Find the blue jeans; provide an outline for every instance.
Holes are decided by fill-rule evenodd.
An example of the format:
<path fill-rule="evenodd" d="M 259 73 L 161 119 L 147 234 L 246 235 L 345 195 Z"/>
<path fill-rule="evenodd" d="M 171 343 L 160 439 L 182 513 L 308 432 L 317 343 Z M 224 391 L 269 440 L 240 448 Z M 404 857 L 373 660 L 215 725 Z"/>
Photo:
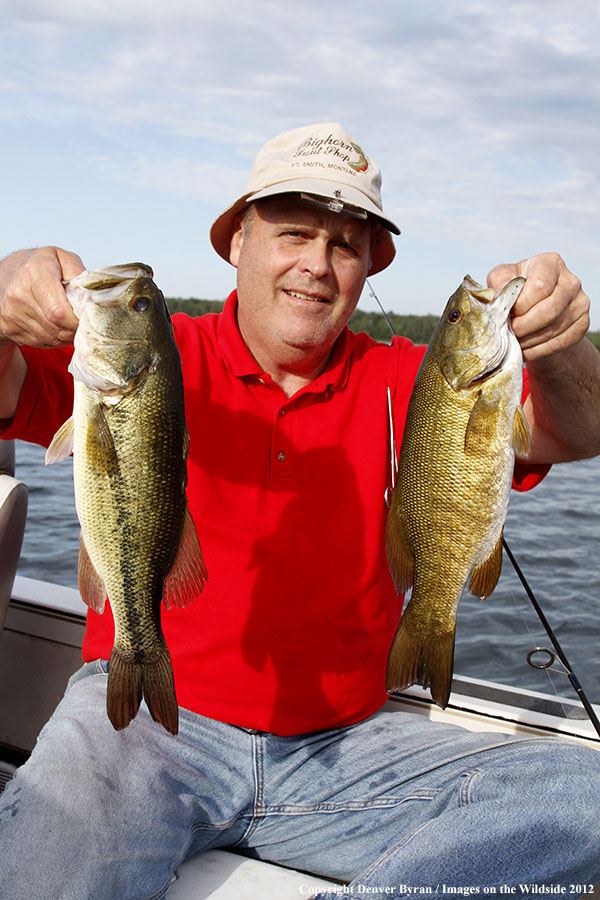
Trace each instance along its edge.
<path fill-rule="evenodd" d="M 351 883 L 343 893 L 330 894 L 338 900 L 354 900 L 358 896 L 408 896 L 408 887 L 447 893 L 466 888 L 525 895 L 519 885 L 564 886 L 570 899 L 570 885 L 594 884 L 600 876 L 600 752 L 565 742 L 469 732 L 410 713 L 379 713 L 358 725 L 294 738 L 247 731 L 180 710 L 180 733 L 176 738 L 152 722 L 144 706 L 130 727 L 115 733 L 105 714 L 106 663 L 95 662 L 77 672 L 55 714 L 43 730 L 33 754 L 0 797 L 0 897 L 5 900 L 152 900 L 166 896 L 172 872 L 186 859 L 209 848 L 234 848 L 241 853 Z"/>

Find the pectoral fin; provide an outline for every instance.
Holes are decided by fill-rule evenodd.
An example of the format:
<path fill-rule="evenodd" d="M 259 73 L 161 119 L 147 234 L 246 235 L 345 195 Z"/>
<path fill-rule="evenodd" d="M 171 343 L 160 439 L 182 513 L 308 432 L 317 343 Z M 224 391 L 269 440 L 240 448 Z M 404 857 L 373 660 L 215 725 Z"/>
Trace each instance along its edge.
<path fill-rule="evenodd" d="M 88 422 L 86 446 L 86 451 L 88 462 L 97 472 L 116 473 L 119 467 L 117 453 L 112 434 L 102 407 L 96 403 L 88 412 Z"/>
<path fill-rule="evenodd" d="M 74 436 L 74 420 L 72 415 L 68 420 L 65 421 L 55 434 L 46 452 L 45 459 L 45 464 L 47 465 L 64 460 L 73 452 Z"/>
<path fill-rule="evenodd" d="M 496 586 L 500 576 L 502 564 L 502 537 L 503 533 L 502 530 L 492 552 L 484 562 L 474 568 L 469 582 L 468 589 L 471 594 L 483 600 L 491 594 Z"/>
<path fill-rule="evenodd" d="M 466 455 L 475 456 L 489 452 L 489 446 L 493 439 L 497 425 L 497 417 L 500 406 L 498 401 L 490 400 L 480 394 L 471 411 L 465 432 L 464 447 Z"/>
<path fill-rule="evenodd" d="M 195 525 L 189 510 L 186 505 L 183 530 L 176 558 L 164 582 L 162 599 L 166 608 L 176 607 L 183 608 L 195 599 L 201 592 L 208 577 Z"/>
<path fill-rule="evenodd" d="M 529 452 L 531 444 L 529 426 L 521 405 L 516 408 L 513 422 L 512 441 L 512 445 L 515 452 L 521 456 L 527 456 Z"/>

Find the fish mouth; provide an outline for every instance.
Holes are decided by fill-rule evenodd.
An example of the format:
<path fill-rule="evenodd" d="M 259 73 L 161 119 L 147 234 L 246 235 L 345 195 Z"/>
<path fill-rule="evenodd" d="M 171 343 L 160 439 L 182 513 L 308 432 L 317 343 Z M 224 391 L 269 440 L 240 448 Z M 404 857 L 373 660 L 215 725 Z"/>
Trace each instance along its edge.
<path fill-rule="evenodd" d="M 493 292 L 491 299 L 486 303 L 489 311 L 491 328 L 486 345 L 493 347 L 495 343 L 498 347 L 490 356 L 484 370 L 471 380 L 469 386 L 473 385 L 490 377 L 500 370 L 504 364 L 512 343 L 515 339 L 510 319 L 510 314 L 526 280 L 520 276 L 511 280 L 499 292 Z M 481 299 L 465 284 L 466 289 L 472 298 L 481 303 Z"/>
<path fill-rule="evenodd" d="M 93 270 L 86 270 L 71 279 L 62 281 L 67 297 L 77 318 L 80 320 L 86 308 L 91 304 L 107 307 L 122 305 L 123 292 L 136 281 L 143 283 L 152 282 L 153 272 L 150 267 L 142 263 L 132 263 Z"/>
<path fill-rule="evenodd" d="M 284 288 L 283 291 L 286 295 L 294 299 L 316 303 L 325 304 L 331 303 L 331 299 L 321 294 L 304 292 L 293 289 Z"/>
<path fill-rule="evenodd" d="M 449 348 L 441 361 L 441 367 L 448 383 L 454 390 L 467 389 L 484 381 L 502 369 L 516 340 L 510 323 L 510 313 L 526 280 L 522 277 L 516 277 L 509 282 L 499 291 L 483 287 L 472 280 L 469 276 L 465 276 L 461 287 L 467 295 L 473 311 L 480 309 L 484 322 L 484 326 L 479 333 L 479 340 L 469 346 Z"/>

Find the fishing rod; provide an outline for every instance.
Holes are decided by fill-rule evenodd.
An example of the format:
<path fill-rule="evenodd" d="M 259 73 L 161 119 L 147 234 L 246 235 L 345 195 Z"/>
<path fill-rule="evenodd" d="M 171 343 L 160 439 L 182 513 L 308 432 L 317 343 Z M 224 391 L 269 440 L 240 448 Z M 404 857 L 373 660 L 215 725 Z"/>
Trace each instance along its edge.
<path fill-rule="evenodd" d="M 600 721 L 594 710 L 581 685 L 542 609 L 507 542 L 503 535 L 502 545 L 547 635 L 550 640 L 565 671 L 561 673 L 567 676 L 570 683 L 583 706 L 596 732 L 600 738 Z M 535 647 L 527 653 L 527 663 L 533 668 L 541 670 L 549 669 L 555 660 L 555 655 L 549 649 L 541 647 Z M 376 293 L 367 278 L 366 282 L 371 296 L 377 303 L 392 334 L 398 335 L 389 317 L 386 313 Z M 395 485 L 395 474 L 394 470 L 395 454 L 395 446 L 392 429 L 392 489 Z M 532 660 L 535 653 L 545 653 L 549 655 L 547 661 L 539 663 Z M 391 402 L 388 388 L 388 404 Z"/>
<path fill-rule="evenodd" d="M 586 711 L 596 731 L 600 737 L 600 722 L 565 654 L 542 609 L 504 537 L 502 537 L 502 544 L 517 575 L 552 644 L 570 682 Z M 534 668 L 545 669 L 550 667 L 554 661 L 554 655 L 546 648 L 535 647 L 527 655 L 527 663 Z M 539 652 L 548 653 L 549 657 L 547 662 L 541 663 L 532 662 L 532 655 Z"/>

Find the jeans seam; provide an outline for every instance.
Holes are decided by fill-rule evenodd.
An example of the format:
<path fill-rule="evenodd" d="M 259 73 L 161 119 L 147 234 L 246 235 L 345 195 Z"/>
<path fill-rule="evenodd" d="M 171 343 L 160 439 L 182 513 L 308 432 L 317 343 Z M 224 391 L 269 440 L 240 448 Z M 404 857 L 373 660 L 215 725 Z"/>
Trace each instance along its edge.
<path fill-rule="evenodd" d="M 403 839 L 388 849 L 363 872 L 358 878 L 353 880 L 350 884 L 357 882 L 363 884 L 377 871 L 384 862 L 397 852 L 398 849 L 410 841 L 423 830 L 429 826 L 430 819 L 419 826 L 409 834 L 403 837 Z"/>
<path fill-rule="evenodd" d="M 264 812 L 264 737 L 260 734 L 254 734 L 253 739 L 254 771 L 255 785 L 254 815 L 257 816 Z"/>
<path fill-rule="evenodd" d="M 264 736 L 260 733 L 254 733 L 251 735 L 252 743 L 254 784 L 254 798 L 251 818 L 247 828 L 239 840 L 231 845 L 233 847 L 237 846 L 246 841 L 257 827 L 261 820 L 265 817 L 266 811 L 264 804 Z"/>
<path fill-rule="evenodd" d="M 412 832 L 390 848 L 376 860 L 370 866 L 360 877 L 361 883 L 365 883 L 377 870 L 383 863 L 396 853 L 398 849 L 405 845 L 415 837 L 419 833 L 430 825 L 431 819 L 422 824 Z M 471 801 L 473 784 L 482 772 L 479 768 L 463 774 L 463 778 L 459 790 L 459 805 L 468 805 Z"/>
<path fill-rule="evenodd" d="M 261 816 L 276 815 L 308 815 L 322 813 L 359 812 L 371 809 L 392 809 L 404 803 L 412 801 L 432 801 L 438 796 L 439 792 L 433 790 L 416 793 L 403 797 L 393 798 L 375 798 L 368 800 L 351 800 L 327 803 L 327 802 L 309 805 L 297 804 L 290 804 L 272 805 L 262 808 Z"/>
<path fill-rule="evenodd" d="M 168 881 L 164 884 L 160 890 L 146 899 L 148 900 L 162 900 L 166 895 L 170 888 L 172 884 L 172 875 L 175 870 L 174 866 L 173 871 L 169 877 Z"/>
<path fill-rule="evenodd" d="M 244 809 L 227 821 L 217 823 L 197 821 L 190 826 L 191 834 L 202 830 L 216 833 L 228 830 L 236 824 L 241 819 L 248 817 L 252 818 L 253 811 L 251 810 Z"/>

